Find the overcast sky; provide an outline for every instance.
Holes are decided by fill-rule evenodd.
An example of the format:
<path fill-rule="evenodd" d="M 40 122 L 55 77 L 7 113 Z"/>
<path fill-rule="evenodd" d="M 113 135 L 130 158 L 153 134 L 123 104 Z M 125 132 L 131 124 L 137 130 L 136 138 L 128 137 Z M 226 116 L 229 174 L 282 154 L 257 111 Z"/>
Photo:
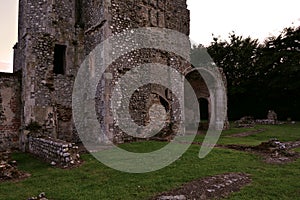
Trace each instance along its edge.
<path fill-rule="evenodd" d="M 191 12 L 191 33 L 190 35 L 191 39 L 198 43 L 209 45 L 212 40 L 212 33 L 216 36 L 220 36 L 224 39 L 228 39 L 228 33 L 235 31 L 236 35 L 250 36 L 254 39 L 255 38 L 263 42 L 265 38 L 273 35 L 277 35 L 286 27 L 293 26 L 292 22 L 296 26 L 300 26 L 300 0 L 188 0 L 188 7 Z"/>
<path fill-rule="evenodd" d="M 300 6 L 300 0 L 187 0 L 189 8 L 191 12 L 191 39 L 196 43 L 200 43 L 208 46 L 212 40 L 212 33 L 216 36 L 220 35 L 222 39 L 227 39 L 229 32 L 234 31 L 237 35 L 250 36 L 254 39 L 256 38 L 262 41 L 267 37 L 273 35 L 278 35 L 282 29 L 293 25 L 300 26 L 300 14 L 299 10 Z M 1 27 L 0 36 L 0 70 L 5 68 L 11 71 L 13 53 L 12 48 L 17 40 L 17 20 L 18 0 L 0 0 L 0 23 Z"/>
<path fill-rule="evenodd" d="M 18 0 L 0 0 L 0 27 L 1 25 L 0 34 L 0 70 L 5 71 L 8 69 L 11 69 L 12 64 L 13 53 L 12 48 L 15 43 L 16 43 L 17 39 L 17 12 L 18 8 L 17 4 Z"/>

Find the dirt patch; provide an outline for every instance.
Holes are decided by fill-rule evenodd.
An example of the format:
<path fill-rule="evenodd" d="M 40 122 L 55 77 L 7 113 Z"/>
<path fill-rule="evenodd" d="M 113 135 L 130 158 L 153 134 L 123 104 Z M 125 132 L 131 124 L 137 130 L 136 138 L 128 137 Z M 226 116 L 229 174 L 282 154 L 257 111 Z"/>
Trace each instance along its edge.
<path fill-rule="evenodd" d="M 31 174 L 20 171 L 14 171 L 16 172 L 12 175 L 14 176 L 8 176 L 0 178 L 0 183 L 9 181 L 16 182 L 23 180 L 31 176 Z"/>
<path fill-rule="evenodd" d="M 265 131 L 267 129 L 256 129 L 258 130 L 253 130 L 245 132 L 234 134 L 233 134 L 227 137 L 244 137 L 255 134 L 261 133 Z"/>
<path fill-rule="evenodd" d="M 164 192 L 152 198 L 152 200 L 191 200 L 195 199 L 199 200 L 214 199 L 219 199 L 227 197 L 232 193 L 241 190 L 241 188 L 251 183 L 250 175 L 242 173 L 227 173 L 225 174 L 208 177 L 193 181 L 185 184 L 180 187 L 167 192 Z"/>
<path fill-rule="evenodd" d="M 291 149 L 295 148 L 300 147 L 300 141 L 290 142 L 281 142 L 276 139 L 271 139 L 270 141 L 264 142 L 257 146 L 253 146 L 233 145 L 219 145 L 219 147 L 227 148 L 232 149 L 249 152 L 261 155 L 264 159 L 265 162 L 273 164 L 283 164 L 287 163 L 292 162 L 300 158 L 300 153 L 296 152 L 295 152 Z"/>

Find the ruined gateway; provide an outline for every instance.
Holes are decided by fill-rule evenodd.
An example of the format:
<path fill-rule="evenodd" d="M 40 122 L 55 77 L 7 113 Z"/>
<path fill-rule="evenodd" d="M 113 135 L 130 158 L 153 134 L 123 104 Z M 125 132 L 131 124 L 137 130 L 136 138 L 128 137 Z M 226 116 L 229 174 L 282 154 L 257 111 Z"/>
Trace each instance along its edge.
<path fill-rule="evenodd" d="M 49 137 L 71 142 L 79 141 L 73 121 L 72 114 L 72 90 L 76 75 L 82 61 L 97 45 L 113 34 L 134 28 L 143 27 L 155 27 L 166 28 L 178 31 L 189 36 L 189 11 L 185 0 L 54 0 L 50 1 L 42 0 L 19 0 L 19 23 L 18 42 L 14 48 L 14 74 L 8 74 L 0 73 L 0 150 L 14 148 L 25 150 L 28 136 L 37 137 Z M 104 130 L 112 141 L 116 143 L 133 140 L 132 136 L 127 135 L 120 130 L 109 112 L 106 108 L 111 90 L 118 78 L 138 63 L 150 63 L 155 62 L 170 66 L 174 68 L 186 76 L 195 90 L 198 99 L 205 102 L 206 106 L 207 118 L 209 117 L 210 94 L 201 76 L 195 72 L 188 62 L 171 53 L 153 49 L 144 49 L 124 56 L 110 66 L 106 72 L 110 78 L 104 80 L 104 84 L 99 86 L 101 89 L 96 97 L 99 120 L 103 125 Z M 166 88 L 156 85 L 147 85 L 132 95 L 130 106 L 132 118 L 138 125 L 146 125 L 149 119 L 148 112 L 151 105 L 155 103 L 163 105 L 166 111 L 175 110 L 171 92 Z M 160 134 L 167 135 L 171 133 L 177 128 L 174 113 L 168 117 L 168 123 Z M 103 90 L 107 91 L 104 95 Z"/>

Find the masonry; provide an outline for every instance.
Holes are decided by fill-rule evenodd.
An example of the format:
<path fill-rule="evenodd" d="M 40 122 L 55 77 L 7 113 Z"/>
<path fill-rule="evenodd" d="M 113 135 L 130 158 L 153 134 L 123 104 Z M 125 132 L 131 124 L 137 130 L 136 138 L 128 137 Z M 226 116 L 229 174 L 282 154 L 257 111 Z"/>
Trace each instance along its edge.
<path fill-rule="evenodd" d="M 13 75 L 11 74 L 0 73 L 0 151 L 8 149 L 19 149 L 19 139 L 21 123 L 21 117 L 20 96 L 21 93 L 20 88 L 20 80 L 19 73 Z"/>
<path fill-rule="evenodd" d="M 29 137 L 47 137 L 72 142 L 80 142 L 73 122 L 72 109 L 72 94 L 74 81 L 80 66 L 85 57 L 99 44 L 113 34 L 139 27 L 156 27 L 172 29 L 189 36 L 189 11 L 185 0 L 63 0 L 57 1 L 35 0 L 19 0 L 19 23 L 18 42 L 14 48 L 14 75 L 0 75 L 0 92 L 7 95 L 0 95 L 0 148 L 18 147 L 22 150 L 27 150 Z M 155 62 L 170 66 L 191 79 L 196 86 L 195 76 L 187 74 L 192 71 L 189 63 L 173 53 L 152 49 L 144 49 L 122 56 L 105 71 L 112 77 L 100 84 L 95 98 L 99 123 L 103 124 L 103 130 L 113 142 L 118 143 L 135 139 L 122 131 L 114 120 L 109 109 L 111 92 L 115 84 L 122 75 L 139 64 Z M 176 110 L 176 103 L 170 97 L 170 91 L 166 88 L 152 84 L 145 87 L 133 94 L 130 105 L 130 110 L 133 120 L 140 125 L 146 125 L 149 121 L 148 111 L 152 104 L 160 104 L 170 113 L 163 132 L 170 134 L 177 130 L 175 116 L 179 115 Z M 210 95 L 203 79 L 197 77 L 201 92 L 197 92 L 197 99 L 203 98 L 210 102 Z M 32 134 L 28 128 L 33 124 L 39 124 L 38 135 Z M 9 104 L 7 99 L 11 99 Z"/>

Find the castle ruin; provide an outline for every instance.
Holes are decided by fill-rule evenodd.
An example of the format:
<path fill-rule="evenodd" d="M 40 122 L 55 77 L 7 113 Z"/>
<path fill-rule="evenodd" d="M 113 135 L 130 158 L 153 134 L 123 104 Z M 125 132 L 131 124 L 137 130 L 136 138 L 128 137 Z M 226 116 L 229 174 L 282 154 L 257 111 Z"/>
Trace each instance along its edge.
<path fill-rule="evenodd" d="M 72 94 L 74 81 L 80 66 L 85 57 L 100 43 L 112 35 L 123 31 L 141 27 L 155 27 L 171 29 L 189 36 L 189 11 L 185 0 L 54 0 L 50 1 L 42 0 L 19 0 L 19 24 L 18 41 L 14 48 L 14 74 L 8 74 L 0 73 L 0 149 L 15 148 L 26 150 L 27 141 L 30 134 L 34 137 L 49 137 L 75 143 L 79 141 L 73 121 L 72 110 Z M 116 143 L 133 140 L 133 138 L 120 130 L 106 107 L 109 102 L 109 95 L 115 82 L 127 71 L 139 64 L 156 62 L 173 67 L 189 79 L 196 92 L 197 98 L 205 102 L 207 112 L 209 113 L 210 93 L 202 77 L 193 70 L 188 62 L 176 55 L 171 53 L 153 49 L 144 49 L 124 56 L 109 67 L 106 71 L 110 78 L 104 80 L 104 84 L 99 86 L 101 89 L 96 97 L 99 120 L 111 140 Z M 133 95 L 130 105 L 132 118 L 138 125 L 145 125 L 149 120 L 148 112 L 151 105 L 157 103 L 163 105 L 169 114 L 168 123 L 163 131 L 171 133 L 177 128 L 175 119 L 176 111 L 175 104 L 170 97 L 171 92 L 166 88 L 155 85 L 147 85 Z M 37 126 L 37 133 L 31 133 L 31 128 Z M 105 94 L 100 93 L 105 90 Z"/>

